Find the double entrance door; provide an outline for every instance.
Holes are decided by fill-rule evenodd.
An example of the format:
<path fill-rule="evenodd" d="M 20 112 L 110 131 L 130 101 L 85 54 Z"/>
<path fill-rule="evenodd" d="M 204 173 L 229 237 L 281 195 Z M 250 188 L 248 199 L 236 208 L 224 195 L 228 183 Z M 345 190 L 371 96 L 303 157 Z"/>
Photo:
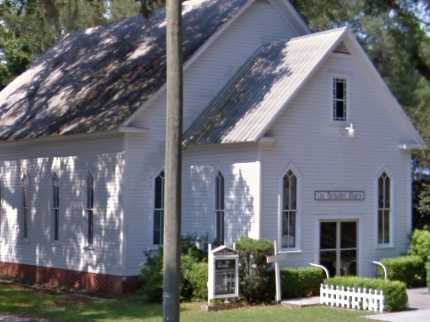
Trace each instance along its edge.
<path fill-rule="evenodd" d="M 358 244 L 357 239 L 357 222 L 353 221 L 322 221 L 320 224 L 320 248 L 319 252 L 320 264 L 326 267 L 329 271 L 331 277 L 337 275 L 357 275 L 357 269 Z"/>

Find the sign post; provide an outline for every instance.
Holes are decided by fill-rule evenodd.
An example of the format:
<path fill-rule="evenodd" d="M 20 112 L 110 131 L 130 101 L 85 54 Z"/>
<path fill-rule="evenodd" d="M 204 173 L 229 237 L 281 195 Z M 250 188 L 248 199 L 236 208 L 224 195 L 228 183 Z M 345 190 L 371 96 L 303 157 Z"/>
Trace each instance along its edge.
<path fill-rule="evenodd" d="M 280 270 L 280 266 L 279 262 L 282 261 L 286 260 L 287 256 L 284 254 L 278 253 L 277 243 L 275 239 L 274 244 L 274 256 L 267 256 L 267 263 L 274 263 L 275 265 L 275 273 L 276 291 L 276 295 L 275 299 L 276 303 L 280 303 L 282 299 L 281 278 Z"/>
<path fill-rule="evenodd" d="M 239 298 L 239 257 L 238 252 L 234 249 L 229 248 L 225 246 L 221 246 L 212 250 L 210 245 L 209 245 L 208 282 L 208 304 L 210 304 L 212 300 L 217 299 Z"/>

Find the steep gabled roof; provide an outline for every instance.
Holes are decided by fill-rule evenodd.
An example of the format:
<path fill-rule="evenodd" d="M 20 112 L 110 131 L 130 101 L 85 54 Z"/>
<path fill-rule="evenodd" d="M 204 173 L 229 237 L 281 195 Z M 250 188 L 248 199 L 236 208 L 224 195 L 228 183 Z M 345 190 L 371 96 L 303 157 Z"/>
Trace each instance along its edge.
<path fill-rule="evenodd" d="M 139 15 L 120 22 L 94 28 L 68 36 L 34 63 L 31 68 L 11 82 L 0 94 L 0 140 L 13 140 L 53 135 L 75 134 L 101 132 L 115 130 L 147 100 L 149 96 L 161 88 L 165 82 L 165 10 L 160 10 L 148 20 Z M 184 3 L 183 15 L 184 41 L 184 59 L 188 60 L 212 36 L 252 1 L 248 0 L 191 0 Z"/>
<path fill-rule="evenodd" d="M 261 47 L 248 61 L 229 83 L 199 116 L 185 133 L 184 142 L 185 146 L 193 144 L 219 144 L 256 142 L 264 136 L 278 116 L 317 71 L 327 57 L 334 51 L 338 50 L 347 37 L 369 67 L 369 75 L 372 75 L 392 104 L 393 112 L 408 131 L 411 139 L 419 148 L 423 148 L 426 144 L 400 105 L 395 98 L 378 72 L 350 30 L 346 28 L 339 28 L 326 31 L 293 38 L 288 41 L 270 43 Z"/>
<path fill-rule="evenodd" d="M 192 144 L 215 144 L 226 143 L 255 142 L 277 114 L 304 84 L 327 54 L 337 45 L 348 29 L 342 28 L 294 38 L 288 41 L 270 43 L 261 47 L 236 75 L 232 80 L 200 115 L 186 132 L 184 141 L 185 145 Z"/>

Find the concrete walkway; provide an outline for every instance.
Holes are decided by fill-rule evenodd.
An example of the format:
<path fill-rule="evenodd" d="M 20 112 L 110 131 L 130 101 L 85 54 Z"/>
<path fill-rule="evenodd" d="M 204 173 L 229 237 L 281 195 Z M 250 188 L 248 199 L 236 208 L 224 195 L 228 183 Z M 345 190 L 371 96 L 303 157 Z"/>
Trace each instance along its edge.
<path fill-rule="evenodd" d="M 397 313 L 389 313 L 370 316 L 366 317 L 369 319 L 390 322 L 430 322 L 430 294 L 428 288 L 419 288 L 417 289 L 412 289 L 408 290 L 409 303 L 410 311 L 401 312 Z"/>

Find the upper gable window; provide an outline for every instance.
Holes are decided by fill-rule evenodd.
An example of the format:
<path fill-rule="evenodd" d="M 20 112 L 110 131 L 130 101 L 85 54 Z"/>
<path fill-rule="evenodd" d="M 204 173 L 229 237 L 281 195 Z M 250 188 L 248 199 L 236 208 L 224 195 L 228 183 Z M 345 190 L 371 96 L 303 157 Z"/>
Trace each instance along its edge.
<path fill-rule="evenodd" d="M 347 121 L 347 81 L 345 78 L 341 78 L 335 77 L 333 80 L 333 121 Z"/>

